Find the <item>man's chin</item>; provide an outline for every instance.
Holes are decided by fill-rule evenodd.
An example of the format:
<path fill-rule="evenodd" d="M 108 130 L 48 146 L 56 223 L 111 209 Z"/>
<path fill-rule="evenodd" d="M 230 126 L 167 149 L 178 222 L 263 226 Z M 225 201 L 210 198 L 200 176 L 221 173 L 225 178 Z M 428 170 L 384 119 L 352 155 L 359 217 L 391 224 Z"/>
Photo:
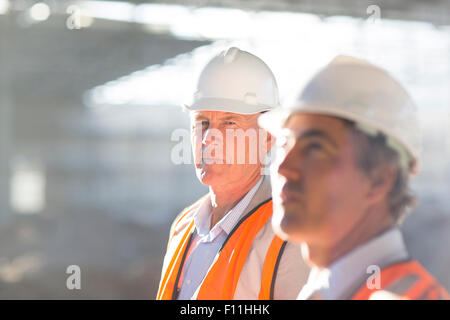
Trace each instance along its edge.
<path fill-rule="evenodd" d="M 299 217 L 295 216 L 299 214 L 299 210 L 291 211 L 285 211 L 282 207 L 276 208 L 275 206 L 275 210 L 272 219 L 272 226 L 274 231 L 278 236 L 284 240 L 288 240 L 294 242 L 299 243 L 303 241 L 303 226 L 301 225 Z"/>
<path fill-rule="evenodd" d="M 208 174 L 202 171 L 198 172 L 197 173 L 197 177 L 202 184 L 208 186 L 212 185 L 211 184 L 211 179 Z"/>
<path fill-rule="evenodd" d="M 272 223 L 272 228 L 276 235 L 282 239 L 282 240 L 286 241 L 290 240 L 289 237 L 289 236 L 285 231 L 282 226 L 282 222 L 278 217 L 274 216 L 272 216 L 271 225 Z"/>
<path fill-rule="evenodd" d="M 213 168 L 201 167 L 203 168 L 198 168 L 196 169 L 196 173 L 197 177 L 202 184 L 208 186 L 213 186 L 218 184 L 221 180 L 219 175 L 216 171 L 215 173 Z"/>
<path fill-rule="evenodd" d="M 289 232 L 289 228 L 285 228 L 289 226 L 289 222 L 287 218 L 286 213 L 283 206 L 279 205 L 274 205 L 274 211 L 272 217 L 272 222 L 271 220 L 273 230 L 278 236 L 284 240 L 290 240 Z"/>

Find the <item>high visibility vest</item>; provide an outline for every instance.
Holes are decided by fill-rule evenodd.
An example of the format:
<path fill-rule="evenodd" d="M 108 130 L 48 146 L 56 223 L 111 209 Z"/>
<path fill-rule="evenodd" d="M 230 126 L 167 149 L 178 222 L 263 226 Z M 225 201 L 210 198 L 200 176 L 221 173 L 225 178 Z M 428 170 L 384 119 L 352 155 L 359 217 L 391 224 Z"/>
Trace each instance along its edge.
<path fill-rule="evenodd" d="M 364 283 L 352 298 L 352 300 L 366 300 L 373 299 L 377 296 L 376 293 L 388 293 L 387 297 L 394 297 L 401 300 L 425 300 L 450 299 L 448 292 L 421 266 L 419 262 L 413 260 L 409 261 L 397 263 L 382 269 L 379 276 L 380 282 L 379 288 L 370 289 L 369 285 Z M 378 295 L 378 298 L 385 299 L 383 295 Z"/>
<path fill-rule="evenodd" d="M 237 223 L 224 242 L 196 293 L 196 299 L 201 300 L 215 299 L 220 300 L 229 300 L 233 299 L 237 284 L 243 267 L 253 243 L 255 237 L 265 224 L 269 223 L 273 212 L 271 198 L 258 205 Z M 195 204 L 184 211 L 175 223 L 169 239 L 168 252 L 173 252 L 170 261 L 163 271 L 157 296 L 157 300 L 166 300 L 177 299 L 180 276 L 190 244 L 194 236 L 194 222 L 191 214 Z M 261 285 L 258 298 L 264 300 L 273 299 L 274 286 L 278 267 L 286 242 L 275 235 L 265 256 L 262 272 Z M 178 241 L 174 241 L 174 234 L 180 234 Z"/>

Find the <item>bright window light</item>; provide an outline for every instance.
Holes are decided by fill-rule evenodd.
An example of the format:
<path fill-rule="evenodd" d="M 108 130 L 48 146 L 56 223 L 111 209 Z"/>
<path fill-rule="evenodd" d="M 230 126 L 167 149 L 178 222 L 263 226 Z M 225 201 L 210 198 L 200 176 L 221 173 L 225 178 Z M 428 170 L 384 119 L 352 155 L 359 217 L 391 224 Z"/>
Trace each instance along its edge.
<path fill-rule="evenodd" d="M 10 4 L 9 0 L 0 0 L 0 15 L 2 15 L 8 13 L 8 12 L 10 8 Z"/>
<path fill-rule="evenodd" d="M 45 206 L 45 176 L 43 170 L 38 166 L 21 161 L 14 164 L 11 180 L 11 206 L 15 213 L 22 214 L 35 214 L 41 212 Z"/>
<path fill-rule="evenodd" d="M 44 21 L 48 19 L 51 13 L 50 8 L 47 4 L 41 2 L 33 5 L 29 10 L 29 14 L 31 19 L 35 21 Z"/>

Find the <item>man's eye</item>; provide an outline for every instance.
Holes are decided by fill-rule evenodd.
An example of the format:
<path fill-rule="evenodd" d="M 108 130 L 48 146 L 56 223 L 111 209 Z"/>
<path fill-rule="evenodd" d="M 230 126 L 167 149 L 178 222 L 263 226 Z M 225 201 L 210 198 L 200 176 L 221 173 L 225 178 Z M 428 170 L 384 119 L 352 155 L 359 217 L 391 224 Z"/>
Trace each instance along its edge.
<path fill-rule="evenodd" d="M 192 129 L 200 128 L 204 129 L 204 128 L 209 126 L 209 121 L 203 120 L 205 121 L 201 121 L 195 122 L 195 123 L 192 127 Z"/>
<path fill-rule="evenodd" d="M 225 125 L 234 125 L 237 123 L 233 121 L 227 121 L 226 120 Z"/>
<path fill-rule="evenodd" d="M 304 147 L 303 152 L 304 154 L 308 154 L 313 151 L 319 151 L 323 150 L 323 148 L 321 144 L 317 143 L 310 143 Z"/>

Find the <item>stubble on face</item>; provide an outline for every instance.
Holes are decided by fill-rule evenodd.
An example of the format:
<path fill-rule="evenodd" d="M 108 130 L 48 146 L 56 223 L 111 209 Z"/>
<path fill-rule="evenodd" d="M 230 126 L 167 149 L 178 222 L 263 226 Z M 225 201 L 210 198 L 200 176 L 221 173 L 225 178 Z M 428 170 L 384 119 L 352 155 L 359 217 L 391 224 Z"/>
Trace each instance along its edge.
<path fill-rule="evenodd" d="M 237 142 L 239 138 L 235 137 L 233 143 L 227 142 L 227 134 L 235 132 L 244 133 L 254 131 L 257 138 L 259 129 L 257 122 L 258 115 L 246 115 L 215 111 L 196 111 L 191 114 L 192 138 L 192 143 L 197 176 L 203 184 L 211 186 L 225 186 L 229 184 L 239 184 L 239 181 L 247 179 L 255 171 L 260 169 L 260 162 L 251 163 L 250 158 L 250 152 L 258 152 L 259 148 L 259 141 L 257 140 L 245 137 L 244 149 L 241 144 Z M 256 148 L 252 148 L 251 143 L 256 144 Z M 237 162 L 241 159 L 246 159 L 241 163 Z"/>
<path fill-rule="evenodd" d="M 293 116 L 286 122 L 285 126 L 296 138 L 295 143 L 284 153 L 284 157 L 277 162 L 277 175 L 273 177 L 274 203 L 274 213 L 273 224 L 286 237 L 296 242 L 313 241 L 328 243 L 336 241 L 345 228 L 345 224 L 352 223 L 358 210 L 362 194 L 358 184 L 362 182 L 361 175 L 354 162 L 355 154 L 352 148 L 350 131 L 346 124 L 338 119 L 333 117 L 314 115 L 299 114 Z"/>

